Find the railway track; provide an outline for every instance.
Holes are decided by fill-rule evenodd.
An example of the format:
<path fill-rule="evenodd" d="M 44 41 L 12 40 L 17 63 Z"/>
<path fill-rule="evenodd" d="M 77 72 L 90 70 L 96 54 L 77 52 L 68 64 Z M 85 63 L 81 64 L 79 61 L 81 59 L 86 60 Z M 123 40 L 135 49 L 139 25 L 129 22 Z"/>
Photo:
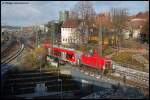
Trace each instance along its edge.
<path fill-rule="evenodd" d="M 13 41 L 6 49 L 1 52 L 1 58 L 3 59 L 9 56 L 10 54 L 11 53 L 16 50 L 19 44 L 17 41 Z"/>
<path fill-rule="evenodd" d="M 1 75 L 4 75 L 9 70 L 12 68 L 12 66 L 9 66 L 7 64 L 16 58 L 17 56 L 20 55 L 24 49 L 24 44 L 21 45 L 21 48 L 17 52 L 10 57 L 1 62 L 1 71 L 2 72 Z M 7 66 L 6 66 L 7 65 Z"/>
<path fill-rule="evenodd" d="M 14 59 L 19 55 L 21 54 L 24 49 L 24 44 L 22 44 L 21 47 L 15 54 L 1 62 L 1 66 L 2 65 L 6 64 L 10 62 Z"/>
<path fill-rule="evenodd" d="M 115 70 L 115 74 L 116 73 L 120 74 L 120 77 L 116 77 L 117 78 L 113 79 L 121 82 L 124 83 L 124 76 L 125 76 L 127 77 L 125 78 L 130 77 L 130 80 L 128 78 L 127 82 L 128 80 L 131 82 L 128 82 L 129 87 L 130 86 L 133 86 L 137 88 L 141 88 L 148 89 L 149 87 L 149 77 L 146 75 L 141 74 L 143 73 L 139 74 L 135 74 L 131 72 L 132 73 L 127 72 L 129 73 L 125 72 L 127 71 Z M 79 67 L 80 71 L 86 75 L 90 76 L 95 77 L 99 75 L 100 77 L 98 78 L 102 77 L 107 77 L 108 79 L 112 77 L 113 76 L 114 77 L 116 76 L 112 75 L 110 75 L 104 76 L 106 75 L 103 76 L 102 73 L 95 72 L 95 70 L 91 70 L 91 69 L 85 67 L 85 66 L 83 67 Z"/>
<path fill-rule="evenodd" d="M 123 75 L 127 76 L 128 77 L 129 76 L 134 79 L 140 80 L 144 80 L 148 82 L 149 80 L 149 73 L 144 72 L 132 69 L 120 66 L 115 65 L 118 67 L 115 68 L 115 72 L 120 74 Z"/>
<path fill-rule="evenodd" d="M 147 77 L 143 77 L 145 76 L 138 75 L 131 73 L 127 73 L 124 71 L 117 70 L 114 72 L 118 73 L 123 76 L 129 77 L 134 80 L 140 81 L 149 82 L 149 78 Z"/>

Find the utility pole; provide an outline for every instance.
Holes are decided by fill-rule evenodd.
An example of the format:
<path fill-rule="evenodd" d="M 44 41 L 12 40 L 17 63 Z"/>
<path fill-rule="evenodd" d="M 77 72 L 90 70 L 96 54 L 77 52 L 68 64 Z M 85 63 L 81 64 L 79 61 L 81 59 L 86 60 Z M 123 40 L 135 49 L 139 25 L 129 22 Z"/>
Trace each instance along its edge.
<path fill-rule="evenodd" d="M 51 44 L 52 48 L 53 48 L 54 40 L 54 36 L 55 32 L 54 34 L 55 30 L 55 25 L 54 20 L 51 24 L 51 33 L 50 31 L 51 37 L 50 35 L 51 39 Z M 52 51 L 51 53 L 53 54 L 53 49 Z"/>
<path fill-rule="evenodd" d="M 100 52 L 99 53 L 101 57 L 102 55 L 102 48 L 103 36 L 103 27 L 100 26 L 99 31 L 99 48 Z"/>
<path fill-rule="evenodd" d="M 40 45 L 40 37 L 41 31 L 39 29 L 37 32 L 37 46 L 39 49 Z"/>
<path fill-rule="evenodd" d="M 35 32 L 36 36 L 36 47 L 38 47 L 38 33 L 37 28 Z"/>
<path fill-rule="evenodd" d="M 36 47 L 38 47 L 39 49 L 40 45 L 39 42 L 40 44 L 40 38 L 41 30 L 36 27 L 36 32 L 35 30 L 36 38 Z"/>

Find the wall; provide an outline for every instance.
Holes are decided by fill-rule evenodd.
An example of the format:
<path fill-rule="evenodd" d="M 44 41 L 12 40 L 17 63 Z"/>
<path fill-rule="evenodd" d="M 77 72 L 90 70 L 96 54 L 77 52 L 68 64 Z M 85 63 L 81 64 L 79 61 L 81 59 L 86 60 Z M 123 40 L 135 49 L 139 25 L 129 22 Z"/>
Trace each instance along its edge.
<path fill-rule="evenodd" d="M 76 43 L 77 43 L 76 39 L 74 42 L 74 38 L 75 40 L 76 36 L 74 36 L 74 34 L 76 30 L 76 28 L 61 28 L 61 43 L 63 44 Z"/>

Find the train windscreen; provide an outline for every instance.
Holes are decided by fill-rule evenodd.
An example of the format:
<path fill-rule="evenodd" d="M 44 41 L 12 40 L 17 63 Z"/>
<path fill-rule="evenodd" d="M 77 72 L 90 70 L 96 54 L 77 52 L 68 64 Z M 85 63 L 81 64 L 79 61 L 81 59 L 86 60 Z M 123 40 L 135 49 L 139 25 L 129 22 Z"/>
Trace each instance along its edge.
<path fill-rule="evenodd" d="M 112 61 L 106 60 L 105 63 L 105 68 L 107 69 L 111 69 L 111 64 L 112 66 L 111 62 Z"/>
<path fill-rule="evenodd" d="M 73 55 L 74 54 L 66 54 L 66 59 L 72 59 Z"/>

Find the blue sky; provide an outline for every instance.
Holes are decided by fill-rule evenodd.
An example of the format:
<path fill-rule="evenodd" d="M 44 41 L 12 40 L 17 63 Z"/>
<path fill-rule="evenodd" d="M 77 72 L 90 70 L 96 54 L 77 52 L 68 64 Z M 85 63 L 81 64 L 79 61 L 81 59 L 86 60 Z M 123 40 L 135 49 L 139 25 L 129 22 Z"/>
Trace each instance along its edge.
<path fill-rule="evenodd" d="M 2 24 L 12 25 L 19 26 L 26 26 L 31 25 L 44 24 L 51 20 L 58 20 L 59 18 L 59 11 L 63 10 L 67 10 L 70 11 L 74 6 L 77 2 L 78 1 L 4 1 L 2 2 L 1 3 L 1 18 Z M 113 7 L 120 7 L 127 8 L 128 10 L 129 15 L 135 14 L 139 12 L 140 11 L 144 11 L 149 8 L 149 2 L 147 1 L 91 1 L 93 5 L 93 7 L 97 14 L 102 12 L 109 11 Z"/>

